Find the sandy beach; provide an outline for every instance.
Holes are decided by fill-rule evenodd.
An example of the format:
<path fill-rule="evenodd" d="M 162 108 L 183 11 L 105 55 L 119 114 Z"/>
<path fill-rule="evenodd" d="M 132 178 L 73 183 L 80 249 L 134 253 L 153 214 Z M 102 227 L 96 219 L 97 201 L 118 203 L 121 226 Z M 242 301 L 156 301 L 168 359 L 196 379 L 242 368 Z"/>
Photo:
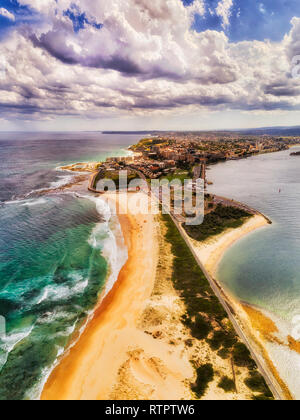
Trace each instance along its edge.
<path fill-rule="evenodd" d="M 240 227 L 236 229 L 230 229 L 217 236 L 213 237 L 202 243 L 190 239 L 199 258 L 211 276 L 215 278 L 219 263 L 227 250 L 235 243 L 252 232 L 253 232 L 268 225 L 268 221 L 262 215 L 255 215 Z"/>
<path fill-rule="evenodd" d="M 118 280 L 113 289 L 98 308 L 76 345 L 64 356 L 53 372 L 45 386 L 41 398 L 45 400 L 99 400 L 108 398 L 117 375 L 121 360 L 125 361 L 129 345 L 141 339 L 147 339 L 147 337 L 141 337 L 134 327 L 143 310 L 145 303 L 151 294 L 155 277 L 157 256 L 158 252 L 155 239 L 156 232 L 154 216 L 150 215 L 145 216 L 121 215 L 120 220 L 125 239 L 129 252 L 129 257 L 127 262 L 120 273 Z"/>
<path fill-rule="evenodd" d="M 222 293 L 234 312 L 234 316 L 249 340 L 253 349 L 256 353 L 265 369 L 269 373 L 269 377 L 274 379 L 272 380 L 283 399 L 290 400 L 293 398 L 287 386 L 282 379 L 268 353 L 265 346 L 267 342 L 285 345 L 278 335 L 279 331 L 274 322 L 261 310 L 245 303 L 241 302 L 222 287 Z M 215 279 L 220 261 L 228 249 L 235 243 L 252 232 L 265 227 L 269 224 L 268 219 L 261 215 L 256 214 L 239 228 L 235 229 L 230 229 L 217 236 L 210 238 L 203 243 L 198 242 L 188 237 L 188 239 L 197 255 L 210 276 Z M 299 350 L 298 344 L 291 340 L 289 344 L 295 351 Z M 220 287 L 219 283 L 215 280 Z"/>
<path fill-rule="evenodd" d="M 119 275 L 118 280 L 111 291 L 99 306 L 75 346 L 63 356 L 49 378 L 42 393 L 41 400 L 137 400 L 141 399 L 166 400 L 193 399 L 191 385 L 195 379 L 195 372 L 192 361 L 210 360 L 221 375 L 230 377 L 232 365 L 215 354 L 205 342 L 194 341 L 193 347 L 185 344 L 194 339 L 180 321 L 186 310 L 171 281 L 173 255 L 169 246 L 164 239 L 163 226 L 159 216 L 150 215 L 137 215 L 128 213 L 118 215 L 128 250 L 128 260 Z M 201 243 L 188 238 L 200 260 L 210 275 L 214 278 L 219 263 L 227 249 L 243 237 L 256 230 L 268 226 L 268 220 L 261 215 L 255 214 L 239 228 L 227 230 L 222 234 Z M 225 292 L 227 300 L 234 309 L 236 316 L 259 353 L 263 355 L 266 363 L 288 398 L 288 391 L 267 354 L 256 330 L 257 324 L 253 323 L 253 311 L 247 310 L 235 299 Z M 241 368 L 237 381 L 239 393 L 225 393 L 218 388 L 219 376 L 216 377 L 205 397 L 210 400 L 233 399 L 251 399 L 251 394 L 243 384 L 248 372 Z M 123 208 L 125 203 L 123 194 L 110 194 L 105 198 Z M 272 335 L 276 331 L 272 323 L 264 318 L 267 331 Z M 259 316 L 260 323 L 263 316 Z"/>
<path fill-rule="evenodd" d="M 149 325 L 149 303 L 151 315 L 153 312 L 153 305 L 158 306 L 157 302 L 151 303 L 151 296 L 154 288 L 157 271 L 158 253 L 158 227 L 155 215 L 136 215 L 128 214 L 119 216 L 129 254 L 128 261 L 120 273 L 117 283 L 96 311 L 76 345 L 64 355 L 46 383 L 41 398 L 43 400 L 82 400 L 157 399 L 157 400 L 191 398 L 189 383 L 185 383 L 186 379 L 193 380 L 194 370 L 188 358 L 188 354 L 183 352 L 184 345 L 174 349 L 174 345 L 156 338 L 157 331 L 151 334 L 146 330 Z M 164 294 L 163 307 L 167 300 L 170 308 L 179 317 L 175 327 L 181 326 L 179 320 L 184 310 L 180 305 L 179 298 L 170 291 Z M 116 199 L 116 196 L 110 196 L 110 200 Z M 122 201 L 122 193 L 117 198 Z M 172 323 L 167 323 L 167 331 Z"/>
<path fill-rule="evenodd" d="M 173 258 L 170 246 L 164 239 L 164 228 L 159 217 L 128 214 L 119 216 L 129 255 L 127 262 L 120 273 L 117 283 L 98 308 L 75 346 L 63 356 L 47 381 L 41 396 L 41 400 L 178 400 L 182 399 L 189 400 L 196 398 L 191 391 L 191 385 L 195 379 L 195 370 L 192 362 L 201 363 L 210 360 L 218 372 L 205 398 L 209 400 L 251 399 L 251 394 L 243 382 L 247 375 L 247 369 L 240 369 L 240 375 L 237 381 L 239 393 L 226 393 L 217 386 L 221 376 L 231 376 L 232 368 L 230 361 L 223 360 L 212 351 L 207 343 L 194 340 L 189 331 L 182 323 L 181 319 L 187 309 L 175 290 L 171 281 Z M 110 200 L 122 200 L 122 193 L 117 196 L 110 196 Z M 192 346 L 186 343 L 193 342 Z"/>

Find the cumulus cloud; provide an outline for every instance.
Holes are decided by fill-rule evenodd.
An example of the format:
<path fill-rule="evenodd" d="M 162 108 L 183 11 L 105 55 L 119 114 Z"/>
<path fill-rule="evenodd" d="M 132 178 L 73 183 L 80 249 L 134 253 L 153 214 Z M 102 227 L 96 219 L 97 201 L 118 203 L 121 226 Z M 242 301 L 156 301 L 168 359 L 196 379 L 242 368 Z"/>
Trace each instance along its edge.
<path fill-rule="evenodd" d="M 24 5 L 29 5 L 37 10 L 43 18 L 35 25 L 18 27 L 0 43 L 0 56 L 5 57 L 6 66 L 5 77 L 0 78 L 0 115 L 10 118 L 40 119 L 59 116 L 80 116 L 95 118 L 108 116 L 145 115 L 160 113 L 171 113 L 178 109 L 184 112 L 221 109 L 260 110 L 299 109 L 299 81 L 292 79 L 290 71 L 291 56 L 299 49 L 300 19 L 293 20 L 293 28 L 281 43 L 261 42 L 256 41 L 231 43 L 223 32 L 209 31 L 198 33 L 191 29 L 193 13 L 203 13 L 203 1 L 197 1 L 185 8 L 181 0 L 117 0 L 111 2 L 83 0 L 61 0 L 57 3 L 49 0 L 19 0 Z M 227 17 L 233 2 L 222 1 Z M 79 24 L 74 28 L 73 14 L 80 18 Z"/>
<path fill-rule="evenodd" d="M 0 15 L 8 19 L 9 20 L 14 22 L 15 21 L 15 17 L 13 13 L 9 12 L 8 10 L 4 8 L 0 8 Z"/>
<path fill-rule="evenodd" d="M 222 24 L 223 28 L 227 28 L 225 27 L 229 26 L 229 20 L 231 15 L 231 11 L 233 4 L 233 0 L 221 0 L 218 4 L 218 5 L 216 9 L 216 13 L 218 16 L 222 18 Z"/>
<path fill-rule="evenodd" d="M 94 25 L 85 25 L 77 35 L 72 29 L 73 24 L 66 12 L 71 8 L 70 2 L 63 0 L 56 6 L 45 0 L 44 12 L 50 24 L 43 32 L 28 34 L 35 46 L 42 48 L 53 56 L 68 64 L 79 64 L 83 66 L 116 70 L 122 73 L 130 75 L 140 75 L 146 78 L 168 77 L 176 79 L 184 77 L 188 79 L 192 77 L 199 77 L 198 71 L 202 52 L 195 43 L 191 42 L 189 31 L 191 23 L 191 17 L 197 12 L 204 12 L 202 0 L 195 0 L 191 6 L 185 8 L 180 0 L 155 0 L 150 2 L 146 0 L 114 0 L 113 4 L 99 1 L 91 2 L 87 0 L 74 0 L 71 5 L 85 13 L 87 21 L 92 18 L 101 24 L 101 29 L 96 29 Z M 220 77 L 228 79 L 228 69 L 223 70 L 223 61 L 219 66 Z M 194 58 L 194 67 L 189 66 L 190 57 Z M 24 4 L 29 2 L 23 0 Z"/>
<path fill-rule="evenodd" d="M 196 14 L 200 15 L 201 16 L 205 14 L 205 5 L 203 0 L 194 0 L 193 3 L 192 3 L 188 6 L 188 10 L 192 16 Z"/>

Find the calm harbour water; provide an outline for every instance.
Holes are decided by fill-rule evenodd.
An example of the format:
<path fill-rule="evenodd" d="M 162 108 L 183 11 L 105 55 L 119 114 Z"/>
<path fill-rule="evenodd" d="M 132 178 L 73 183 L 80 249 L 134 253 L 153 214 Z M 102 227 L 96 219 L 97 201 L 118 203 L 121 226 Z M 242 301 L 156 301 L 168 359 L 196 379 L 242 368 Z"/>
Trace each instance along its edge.
<path fill-rule="evenodd" d="M 286 337 L 292 334 L 295 326 L 293 321 L 300 313 L 300 157 L 290 157 L 291 150 L 277 153 L 256 156 L 245 160 L 231 161 L 212 166 L 207 177 L 215 184 L 209 188 L 211 192 L 241 201 L 261 211 L 271 219 L 273 224 L 248 236 L 237 243 L 227 252 L 220 264 L 218 272 L 218 279 L 232 293 L 241 300 L 256 305 L 265 310 L 277 323 L 282 334 Z M 269 350 L 275 363 L 279 370 L 282 377 L 288 384 L 296 397 L 300 399 L 300 359 L 299 355 L 282 346 L 270 345 Z M 299 151 L 300 147 L 295 147 L 292 151 Z"/>
<path fill-rule="evenodd" d="M 33 191 L 50 188 L 57 188 L 70 182 L 74 175 L 55 170 L 60 165 L 78 162 L 99 161 L 113 155 L 126 155 L 128 146 L 139 141 L 139 136 L 117 136 L 98 133 L 0 133 L 0 315 L 6 318 L 6 335 L 0 337 L 0 400 L 38 398 L 41 387 L 51 368 L 68 343 L 75 328 L 80 327 L 97 302 L 100 293 L 113 284 L 122 265 L 126 259 L 126 249 L 118 249 L 116 238 L 120 233 L 120 228 L 116 219 L 109 219 L 102 201 L 90 197 L 84 192 L 74 195 L 67 191 L 35 197 Z M 110 276 L 108 280 L 108 267 Z"/>

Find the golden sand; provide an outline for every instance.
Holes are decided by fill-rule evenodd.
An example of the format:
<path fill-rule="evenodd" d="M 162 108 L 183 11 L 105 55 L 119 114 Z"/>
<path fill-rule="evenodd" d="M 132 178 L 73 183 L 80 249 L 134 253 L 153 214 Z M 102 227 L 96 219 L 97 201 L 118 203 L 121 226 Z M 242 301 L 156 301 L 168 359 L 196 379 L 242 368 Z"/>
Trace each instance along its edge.
<path fill-rule="evenodd" d="M 264 359 L 269 369 L 279 385 L 286 400 L 294 400 L 287 386 L 280 376 L 278 372 L 265 347 L 264 342 L 267 341 L 281 345 L 285 345 L 276 335 L 279 331 L 275 323 L 258 309 L 246 304 L 241 304 L 240 306 L 247 315 L 251 325 L 252 329 L 249 334 L 252 340 L 257 344 Z"/>
<path fill-rule="evenodd" d="M 156 400 L 173 399 L 191 399 L 190 385 L 195 375 L 191 360 L 196 364 L 210 361 L 219 374 L 230 377 L 231 365 L 214 354 L 206 343 L 194 341 L 193 347 L 186 346 L 185 341 L 192 338 L 180 321 L 185 309 L 171 282 L 172 266 L 172 254 L 166 243 L 157 239 L 160 234 L 154 216 L 126 214 L 119 217 L 129 253 L 128 261 L 121 271 L 117 282 L 112 290 L 96 310 L 93 317 L 76 344 L 62 359 L 51 375 L 43 390 L 42 399 L 49 400 L 152 399 Z M 248 306 L 244 307 L 227 297 L 239 316 L 241 309 L 248 319 L 249 333 L 259 348 L 269 369 L 282 389 L 286 399 L 292 399 L 291 394 L 279 375 L 265 348 L 254 332 L 258 330 L 267 339 L 278 340 L 275 336 L 278 330 L 275 324 L 259 311 Z M 194 248 L 204 259 L 205 264 L 211 273 L 215 273 L 217 264 L 227 248 L 243 236 L 268 223 L 262 216 L 255 216 L 241 228 L 228 231 L 204 247 Z M 240 369 L 238 381 L 239 394 L 226 394 L 218 388 L 218 376 L 211 385 L 204 399 L 251 399 L 251 394 L 244 383 L 247 373 Z M 110 195 L 110 199 L 122 200 L 122 194 L 115 196 Z M 295 350 L 300 348 L 291 340 L 290 344 Z"/>
<path fill-rule="evenodd" d="M 289 347 L 291 350 L 296 352 L 300 354 L 300 342 L 298 341 L 297 341 L 290 336 L 288 336 Z"/>
<path fill-rule="evenodd" d="M 276 335 L 279 331 L 274 322 L 258 310 L 248 305 L 243 305 L 227 291 L 221 289 L 222 292 L 233 311 L 232 312 L 239 323 L 244 329 L 249 340 L 258 350 L 263 356 L 267 370 L 271 373 L 281 388 L 284 398 L 288 400 L 293 400 L 292 396 L 287 386 L 281 378 L 266 349 L 264 344 L 267 340 L 277 344 L 283 344 Z M 266 218 L 261 215 L 255 215 L 239 228 L 235 229 L 230 229 L 223 233 L 202 243 L 189 239 L 196 253 L 206 269 L 212 277 L 215 277 L 219 263 L 227 250 L 236 242 L 248 234 L 269 224 Z"/>
<path fill-rule="evenodd" d="M 265 340 L 282 345 L 284 345 L 284 343 L 278 339 L 278 338 L 274 335 L 280 333 L 275 323 L 269 318 L 260 311 L 252 306 L 244 304 L 242 304 L 242 307 L 247 314 L 254 329 L 260 332 L 260 333 Z"/>
<path fill-rule="evenodd" d="M 151 302 L 157 270 L 158 254 L 157 225 L 154 215 L 136 215 L 129 214 L 119 216 L 123 232 L 129 252 L 128 261 L 120 273 L 119 278 L 113 289 L 97 310 L 77 343 L 62 359 L 51 375 L 44 388 L 41 399 L 46 400 L 74 400 L 133 399 L 178 400 L 191 398 L 189 383 L 194 378 L 194 370 L 182 344 L 176 347 L 167 340 L 159 340 L 160 325 L 156 325 L 151 333 L 147 328 L 149 324 L 143 326 L 143 320 L 154 321 L 146 315 L 157 313 L 162 318 L 171 314 L 173 321 L 167 322 L 165 329 L 175 336 L 178 331 L 172 330 L 172 326 L 181 326 L 180 322 L 174 322 L 181 317 L 179 297 L 164 293 L 162 305 L 169 310 L 163 314 L 157 302 Z M 122 194 L 114 197 L 110 195 L 110 199 L 122 200 Z"/>
<path fill-rule="evenodd" d="M 129 253 L 127 264 L 120 273 L 118 281 L 111 292 L 96 310 L 94 316 L 77 343 L 60 361 L 44 388 L 42 395 L 42 400 L 137 400 L 141 399 L 168 400 L 194 399 L 190 385 L 195 381 L 195 372 L 193 364 L 212 363 L 217 373 L 204 399 L 215 400 L 240 400 L 251 399 L 252 393 L 244 383 L 248 373 L 246 369 L 241 368 L 237 375 L 238 393 L 226 393 L 217 386 L 221 376 L 232 376 L 232 367 L 230 361 L 221 359 L 209 346 L 205 341 L 194 340 L 189 331 L 182 323 L 181 319 L 186 310 L 184 304 L 172 284 L 173 257 L 170 244 L 165 241 L 165 228 L 162 222 L 158 225 L 153 216 L 141 216 L 128 215 L 119 217 Z M 193 344 L 187 345 L 187 340 Z"/>
<path fill-rule="evenodd" d="M 199 258 L 204 265 L 207 271 L 214 277 L 216 273 L 219 263 L 227 250 L 235 243 L 252 232 L 268 225 L 266 218 L 260 215 L 254 215 L 240 227 L 236 229 L 229 229 L 221 234 L 211 238 L 204 242 L 191 241 L 196 252 Z"/>
<path fill-rule="evenodd" d="M 112 290 L 99 307 L 75 346 L 63 357 L 59 364 L 54 370 L 44 388 L 42 395 L 42 400 L 92 400 L 107 399 L 111 391 L 121 363 L 125 362 L 129 346 L 137 342 L 140 338 L 135 326 L 144 308 L 145 301 L 150 297 L 155 278 L 156 264 L 158 255 L 155 237 L 156 231 L 154 219 L 152 215 L 143 216 L 121 215 L 120 220 L 129 251 L 128 261 L 121 271 L 117 282 Z"/>

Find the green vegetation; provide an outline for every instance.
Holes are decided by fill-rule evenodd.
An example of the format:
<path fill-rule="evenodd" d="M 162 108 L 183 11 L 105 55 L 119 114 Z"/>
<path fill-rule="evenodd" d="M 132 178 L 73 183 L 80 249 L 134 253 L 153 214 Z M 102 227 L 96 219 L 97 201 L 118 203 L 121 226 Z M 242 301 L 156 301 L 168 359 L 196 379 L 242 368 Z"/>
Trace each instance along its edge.
<path fill-rule="evenodd" d="M 222 389 L 227 393 L 234 392 L 236 391 L 236 387 L 234 381 L 226 376 L 224 376 L 221 380 L 218 385 L 218 387 Z"/>
<path fill-rule="evenodd" d="M 197 369 L 197 376 L 196 383 L 192 386 L 192 390 L 196 395 L 199 399 L 204 396 L 210 382 L 212 382 L 214 378 L 214 373 L 213 366 L 210 364 L 206 364 L 201 366 Z"/>
<path fill-rule="evenodd" d="M 215 210 L 205 215 L 203 223 L 200 225 L 194 226 L 190 226 L 184 225 L 184 228 L 190 237 L 196 240 L 200 241 L 204 241 L 208 238 L 222 233 L 224 231 L 229 228 L 235 228 L 239 227 L 243 225 L 246 219 L 252 217 L 252 215 L 241 209 L 235 207 L 225 206 L 218 204 Z"/>
<path fill-rule="evenodd" d="M 231 323 L 225 310 L 213 292 L 206 278 L 202 272 L 193 255 L 169 215 L 163 215 L 162 218 L 167 228 L 166 239 L 171 245 L 174 258 L 173 264 L 172 283 L 184 302 L 186 307 L 186 314 L 182 317 L 182 321 L 185 326 L 190 329 L 193 338 L 199 340 L 205 340 L 210 346 L 222 359 L 228 359 L 232 354 L 235 365 L 239 367 L 245 367 L 249 369 L 251 376 L 249 385 L 254 386 L 253 379 L 262 378 L 256 370 L 256 365 L 252 358 L 250 353 L 245 345 L 241 343 Z M 197 369 L 197 381 L 191 388 L 200 399 L 205 393 L 209 384 L 213 380 L 214 374 L 212 365 L 203 365 Z M 229 389 L 233 385 L 223 378 L 219 386 L 224 389 Z M 190 347 L 193 346 L 193 340 L 187 340 L 186 345 Z M 270 392 L 267 387 L 268 394 L 264 392 L 262 396 L 269 398 Z M 252 376 L 253 371 L 257 376 Z"/>
<path fill-rule="evenodd" d="M 170 175 L 159 178 L 161 179 L 165 179 L 171 182 L 178 179 L 182 184 L 183 186 L 184 184 L 184 180 L 188 179 L 192 179 L 193 175 L 190 172 L 181 170 L 177 170 L 172 174 L 168 174 Z"/>
<path fill-rule="evenodd" d="M 220 349 L 222 347 L 227 350 L 232 349 L 232 348 L 237 342 L 237 337 L 235 332 L 222 329 L 223 330 L 218 330 L 214 332 L 213 338 L 209 340 L 207 340 L 211 348 L 211 349 L 215 351 Z"/>
<path fill-rule="evenodd" d="M 260 395 L 258 396 L 254 396 L 253 399 L 258 400 L 272 400 L 274 399 L 272 394 L 269 389 L 264 379 L 260 374 L 259 372 L 256 371 L 250 372 L 250 377 L 245 380 L 245 383 L 250 390 L 256 393 L 260 393 Z"/>
<path fill-rule="evenodd" d="M 259 396 L 254 396 L 253 395 L 252 400 L 257 401 L 274 401 L 274 397 L 273 396 L 271 397 L 266 397 L 263 395 L 257 395 Z"/>
<path fill-rule="evenodd" d="M 189 318 L 186 319 L 186 324 L 189 325 L 193 336 L 199 340 L 201 340 L 206 339 L 208 335 L 212 330 L 211 324 L 202 316 L 198 314 L 197 314 L 196 318 L 194 322 L 189 323 Z"/>
<path fill-rule="evenodd" d="M 233 359 L 235 364 L 240 367 L 247 367 L 250 369 L 255 369 L 257 366 L 255 362 L 252 358 L 250 352 L 246 346 L 242 343 L 236 343 L 233 349 Z"/>
<path fill-rule="evenodd" d="M 168 139 L 154 138 L 144 138 L 139 141 L 138 144 L 132 146 L 129 148 L 133 151 L 149 151 L 152 146 L 166 146 L 173 143 L 172 142 L 172 141 Z"/>
<path fill-rule="evenodd" d="M 115 184 L 117 189 L 118 190 L 120 186 L 120 172 L 116 170 L 117 171 L 102 171 L 96 179 L 96 185 L 102 179 L 108 179 L 112 180 Z M 134 172 L 127 171 L 127 185 L 129 185 L 131 181 L 135 179 L 139 179 L 139 176 Z"/>
<path fill-rule="evenodd" d="M 176 289 L 184 300 L 187 308 L 187 313 L 183 320 L 186 325 L 194 330 L 198 328 L 201 322 L 198 316 L 204 313 L 220 322 L 225 318 L 227 318 L 227 314 L 223 307 L 213 292 L 205 276 L 202 272 L 194 257 L 169 215 L 162 215 L 168 229 L 166 239 L 172 246 L 172 252 L 174 257 L 172 281 Z"/>
<path fill-rule="evenodd" d="M 228 359 L 229 357 L 230 352 L 229 351 L 228 349 L 223 348 L 217 352 L 218 356 L 222 358 L 224 360 Z"/>

